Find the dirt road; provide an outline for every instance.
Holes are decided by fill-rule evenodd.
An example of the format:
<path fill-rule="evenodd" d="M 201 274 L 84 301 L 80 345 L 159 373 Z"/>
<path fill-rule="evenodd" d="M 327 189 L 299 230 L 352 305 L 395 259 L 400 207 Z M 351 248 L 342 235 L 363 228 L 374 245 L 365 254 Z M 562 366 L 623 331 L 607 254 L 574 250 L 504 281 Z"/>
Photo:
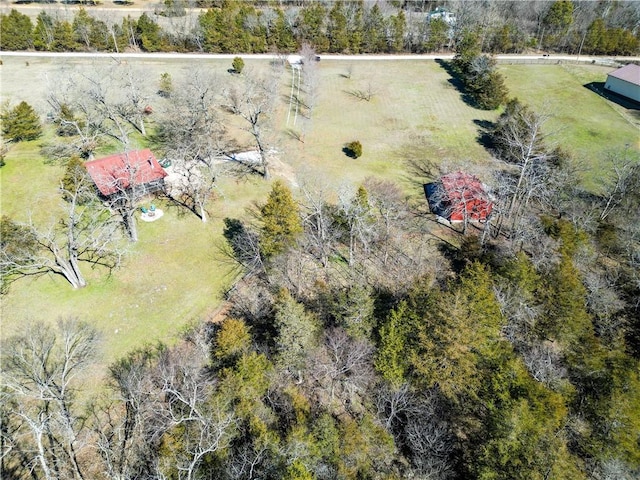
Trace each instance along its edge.
<path fill-rule="evenodd" d="M 123 59 L 132 58 L 153 60 L 186 59 L 232 59 L 236 56 L 240 56 L 245 59 L 260 59 L 265 60 L 283 58 L 276 54 L 218 54 L 196 53 L 121 53 L 89 52 L 44 52 L 26 51 L 12 52 L 0 51 L 0 56 L 52 58 L 106 58 Z M 525 63 L 530 62 L 543 63 L 576 62 L 606 64 L 622 63 L 634 61 L 640 61 L 640 57 L 606 57 L 563 55 L 494 55 L 497 60 L 503 62 Z M 421 54 L 399 55 L 346 55 L 326 54 L 320 56 L 320 59 L 344 61 L 372 61 L 425 60 L 448 59 L 453 58 L 454 54 Z"/>

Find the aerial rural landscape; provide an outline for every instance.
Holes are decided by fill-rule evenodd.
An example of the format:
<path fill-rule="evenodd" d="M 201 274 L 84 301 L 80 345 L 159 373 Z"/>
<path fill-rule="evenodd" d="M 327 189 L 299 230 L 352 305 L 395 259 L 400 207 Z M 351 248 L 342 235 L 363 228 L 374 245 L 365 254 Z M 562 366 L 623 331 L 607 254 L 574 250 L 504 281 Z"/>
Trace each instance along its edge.
<path fill-rule="evenodd" d="M 634 480 L 640 476 L 640 3 L 632 1 L 411 1 L 213 0 L 22 2 L 0 1 L 0 303 L 0 479 L 91 480 L 190 479 Z"/>

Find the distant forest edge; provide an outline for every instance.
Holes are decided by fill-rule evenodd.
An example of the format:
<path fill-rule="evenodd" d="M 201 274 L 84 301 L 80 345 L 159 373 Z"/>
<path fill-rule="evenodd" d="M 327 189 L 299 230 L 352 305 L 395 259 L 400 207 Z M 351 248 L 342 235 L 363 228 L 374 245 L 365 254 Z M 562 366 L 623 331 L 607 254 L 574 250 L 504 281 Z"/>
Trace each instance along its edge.
<path fill-rule="evenodd" d="M 279 2 L 219 0 L 164 0 L 155 11 L 111 22 L 97 18 L 81 7 L 70 20 L 54 11 L 41 11 L 34 23 L 30 17 L 14 9 L 0 16 L 0 49 L 8 51 L 32 50 L 61 52 L 78 51 L 107 51 L 242 53 L 294 52 L 307 43 L 319 53 L 415 53 L 453 51 L 464 31 L 473 31 L 480 38 L 483 51 L 493 53 L 521 53 L 532 50 L 572 54 L 613 55 L 627 56 L 640 54 L 640 2 L 584 1 L 541 1 L 519 2 L 492 0 L 481 2 L 388 1 L 384 2 L 345 1 L 325 2 L 317 1 Z M 177 28 L 161 27 L 160 17 L 173 17 L 177 25 L 183 16 L 185 21 Z M 186 19 L 195 12 L 192 8 L 203 8 L 192 22 Z"/>

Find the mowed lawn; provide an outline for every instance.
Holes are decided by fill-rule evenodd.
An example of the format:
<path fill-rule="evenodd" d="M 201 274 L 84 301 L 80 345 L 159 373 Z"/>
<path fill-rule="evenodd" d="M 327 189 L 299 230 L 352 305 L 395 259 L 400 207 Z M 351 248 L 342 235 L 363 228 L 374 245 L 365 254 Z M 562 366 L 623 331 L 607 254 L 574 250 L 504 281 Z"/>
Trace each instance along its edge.
<path fill-rule="evenodd" d="M 90 284 L 86 288 L 74 291 L 62 276 L 52 275 L 22 279 L 11 285 L 9 293 L 2 298 L 2 336 L 18 331 L 25 321 L 38 320 L 53 322 L 60 318 L 76 318 L 87 321 L 103 332 L 103 362 L 111 362 L 133 348 L 159 341 L 171 342 L 186 325 L 213 316 L 221 305 L 223 292 L 232 284 L 234 277 L 232 266 L 220 253 L 222 234 L 222 219 L 227 216 L 236 217 L 242 215 L 246 196 L 266 193 L 267 186 L 261 181 L 252 180 L 238 185 L 222 185 L 227 201 L 215 201 L 208 207 L 212 216 L 206 224 L 196 217 L 163 202 L 155 202 L 166 214 L 154 223 L 138 222 L 140 240 L 135 244 L 131 244 L 120 268 L 109 275 L 103 269 L 92 270 L 88 264 L 80 264 Z M 15 203 L 3 200 L 26 191 L 19 182 L 12 182 L 12 168 L 10 164 L 2 169 L 3 214 L 13 214 L 14 218 L 22 219 Z M 33 207 L 42 211 L 37 214 L 38 223 L 42 225 L 55 221 L 54 211 L 48 208 L 57 204 L 56 194 L 43 186 L 38 194 L 20 198 L 34 198 Z M 37 170 L 49 181 L 55 180 L 59 168 L 46 165 Z"/>
<path fill-rule="evenodd" d="M 552 115 L 548 122 L 547 131 L 552 134 L 550 141 L 569 150 L 584 167 L 583 178 L 588 186 L 603 174 L 602 166 L 608 153 L 628 148 L 640 150 L 640 125 L 633 111 L 602 97 L 585 86 L 593 82 L 605 83 L 608 74 L 614 68 L 592 65 L 501 65 L 500 70 L 505 76 L 507 85 L 513 97 L 517 97 L 533 107 L 538 112 Z"/>
<path fill-rule="evenodd" d="M 290 91 L 290 71 L 283 71 L 281 96 L 273 131 L 278 160 L 274 165 L 274 177 L 283 176 L 295 187 L 309 181 L 330 189 L 353 188 L 369 175 L 401 182 L 408 193 L 420 194 L 419 188 L 407 178 L 406 157 L 429 159 L 450 169 L 466 168 L 488 182 L 493 159 L 477 141 L 481 122 L 495 120 L 499 113 L 477 110 L 464 103 L 443 68 L 434 61 L 322 61 L 318 64 L 320 77 L 317 101 L 310 121 L 287 122 L 288 95 Z M 58 275 L 23 279 L 12 285 L 9 293 L 2 298 L 2 337 L 17 331 L 26 320 L 54 321 L 62 317 L 77 317 L 93 324 L 104 333 L 103 365 L 139 346 L 160 340 L 170 342 L 189 324 L 212 316 L 222 304 L 222 293 L 232 282 L 231 266 L 219 256 L 223 218 L 244 216 L 246 206 L 265 199 L 270 184 L 256 177 L 244 181 L 223 180 L 220 187 L 225 197 L 210 203 L 211 220 L 205 224 L 192 215 L 160 203 L 166 215 L 155 223 L 139 223 L 140 241 L 131 248 L 121 267 L 110 276 L 88 269 L 89 286 L 76 292 Z M 555 120 L 567 145 L 594 165 L 608 142 L 634 142 L 634 129 L 608 102 L 582 87 L 580 77 L 561 66 L 501 66 L 513 94 L 536 107 L 549 99 L 559 115 Z M 58 197 L 56 190 L 63 168 L 45 163 L 37 151 L 40 141 L 14 146 L 0 172 L 2 213 L 24 221 L 30 211 L 40 224 L 51 220 Z M 42 59 L 6 58 L 2 67 L 2 95 L 14 104 L 23 99 L 36 106 L 41 114 L 46 114 L 46 84 L 41 81 L 60 65 L 54 59 Z M 231 63 L 225 60 L 188 61 L 128 60 L 129 64 L 144 68 L 150 89 L 155 89 L 161 73 L 170 72 L 175 80 L 197 68 L 205 68 L 224 76 Z M 364 153 L 361 158 L 351 159 L 341 151 L 345 143 L 360 139 Z M 60 61 L 69 69 L 93 68 L 97 62 L 76 60 L 72 63 Z M 348 92 L 370 90 L 373 95 L 370 101 L 359 100 Z M 580 136 L 580 131 L 598 127 L 603 132 L 599 137 Z M 246 60 L 247 68 L 268 68 L 268 61 Z M 290 129 L 305 135 L 301 143 L 288 133 Z M 584 99 L 584 106 L 576 106 L 575 98 Z M 580 67 L 590 76 L 593 67 Z M 603 116 L 597 122 L 589 116 Z"/>
<path fill-rule="evenodd" d="M 98 328 L 103 335 L 100 363 L 104 365 L 145 344 L 159 341 L 172 342 L 187 325 L 210 317 L 217 312 L 223 301 L 223 293 L 235 280 L 233 266 L 221 253 L 223 218 L 244 216 L 247 205 L 253 200 L 265 197 L 269 189 L 269 184 L 256 177 L 238 181 L 230 179 L 221 181 L 219 188 L 223 197 L 211 202 L 208 208 L 211 217 L 205 224 L 192 214 L 162 202 L 155 202 L 166 214 L 154 223 L 138 222 L 140 240 L 130 246 L 120 268 L 108 275 L 105 271 L 81 264 L 90 285 L 80 290 L 73 290 L 62 276 L 52 275 L 21 279 L 11 285 L 9 293 L 2 297 L 2 323 L 1 336 L 5 337 L 19 330 L 26 321 L 54 322 L 58 319 L 71 317 L 87 321 Z M 40 146 L 52 134 L 48 132 L 44 137 L 33 142 L 19 143 L 11 148 L 4 167 L 0 169 L 1 213 L 23 222 L 31 216 L 37 225 L 48 226 L 57 219 L 59 196 L 57 188 L 64 171 L 62 167 L 46 162 L 39 152 Z M 46 80 L 61 68 L 79 73 L 85 68 L 99 67 L 102 61 L 84 60 L 22 59 L 11 57 L 3 60 L 2 95 L 14 105 L 23 99 L 32 104 L 44 116 L 47 111 L 46 97 L 47 87 Z M 164 62 L 142 61 L 136 65 L 147 72 L 149 90 L 153 92 L 162 73 L 169 70 L 175 78 L 186 75 L 194 68 L 191 62 L 179 62 L 175 65 Z M 226 74 L 227 62 L 205 62 L 197 67 Z M 161 101 L 150 96 L 151 103 Z"/>
<path fill-rule="evenodd" d="M 477 142 L 478 131 L 477 120 L 494 120 L 497 113 L 473 109 L 460 100 L 461 94 L 449 83 L 449 75 L 434 61 L 403 61 L 355 62 L 322 60 L 318 103 L 313 112 L 311 122 L 305 129 L 304 144 L 289 143 L 294 169 L 304 175 L 323 179 L 334 184 L 356 183 L 369 176 L 380 176 L 398 181 L 405 177 L 407 152 L 441 163 L 447 163 L 453 167 L 467 164 L 471 168 L 486 166 L 492 159 Z M 348 158 L 342 150 L 345 144 L 358 139 L 363 145 L 363 156 L 357 159 Z M 371 101 L 357 99 L 350 91 L 373 92 Z M 353 71 L 348 79 L 349 70 Z"/>

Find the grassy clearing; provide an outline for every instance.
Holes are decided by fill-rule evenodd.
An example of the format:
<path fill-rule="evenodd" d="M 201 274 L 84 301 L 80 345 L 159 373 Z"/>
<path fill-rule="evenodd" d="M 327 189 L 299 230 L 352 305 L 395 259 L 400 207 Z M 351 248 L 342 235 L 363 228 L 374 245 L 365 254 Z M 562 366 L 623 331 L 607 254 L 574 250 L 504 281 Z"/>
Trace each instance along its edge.
<path fill-rule="evenodd" d="M 598 95 L 584 86 L 592 82 L 604 82 L 611 68 L 589 65 L 569 65 L 565 66 L 545 65 L 504 65 L 499 68 L 504 74 L 511 94 L 531 105 L 539 112 L 546 112 L 552 115 L 549 124 L 549 131 L 554 132 L 553 140 L 573 153 L 586 169 L 583 178 L 587 185 L 591 185 L 595 179 L 602 175 L 601 162 L 607 152 L 618 149 L 623 149 L 627 145 L 640 149 L 639 125 L 633 123 L 628 110 Z"/>
<path fill-rule="evenodd" d="M 426 158 L 448 165 L 449 169 L 461 167 L 489 180 L 488 170 L 493 165 L 491 157 L 477 142 L 479 121 L 494 121 L 499 112 L 484 112 L 467 106 L 443 69 L 433 61 L 354 62 L 351 78 L 347 78 L 348 63 L 321 60 L 319 95 L 311 122 L 304 128 L 304 144 L 287 134 L 286 117 L 290 72 L 283 72 L 281 109 L 277 113 L 275 134 L 279 158 L 273 173 L 301 186 L 306 180 L 334 190 L 346 185 L 353 186 L 371 174 L 403 183 L 407 192 L 422 195 L 415 179 L 407 178 L 404 162 L 408 158 Z M 231 284 L 230 266 L 221 260 L 218 251 L 224 216 L 239 217 L 252 202 L 264 199 L 270 186 L 258 177 L 245 181 L 225 180 L 220 185 L 224 198 L 210 204 L 211 220 L 205 224 L 192 215 L 160 203 L 166 215 L 155 223 L 140 223 L 140 241 L 133 247 L 122 268 L 105 278 L 104 272 L 89 272 L 89 287 L 75 292 L 61 278 L 48 276 L 16 282 L 2 301 L 2 336 L 11 334 L 27 319 L 53 321 L 62 316 L 75 316 L 90 321 L 105 334 L 102 362 L 107 363 L 142 344 L 159 340 L 170 341 L 185 325 L 211 315 L 221 304 L 221 292 Z M 600 154 L 610 144 L 637 141 L 637 132 L 607 102 L 580 85 L 601 74 L 595 67 L 522 66 L 501 66 L 513 94 L 536 107 L 548 100 L 556 112 L 556 125 L 563 128 L 559 138 L 595 166 Z M 40 141 L 15 145 L 0 172 L 2 213 L 24 220 L 31 209 L 40 223 L 48 219 L 57 201 L 57 186 L 63 168 L 46 164 L 37 152 Z M 28 68 L 23 57 L 3 58 L 1 94 L 15 103 L 24 99 L 46 114 L 46 84 L 41 80 L 60 66 L 56 59 L 30 59 Z M 154 93 L 161 73 L 169 71 L 175 80 L 200 67 L 224 76 L 230 65 L 227 60 L 185 61 L 129 61 L 145 70 L 149 91 Z M 361 140 L 365 152 L 360 159 L 350 159 L 342 151 L 345 142 Z M 97 61 L 60 62 L 68 69 L 96 68 Z M 349 91 L 368 89 L 370 83 L 374 96 L 369 102 L 356 99 Z M 247 61 L 247 68 L 267 68 L 267 61 Z M 159 106 L 161 100 L 151 95 L 152 105 Z M 301 130 L 301 118 L 295 129 Z"/>
<path fill-rule="evenodd" d="M 56 204 L 58 197 L 58 189 L 59 183 L 64 173 L 64 168 L 56 165 L 45 165 L 44 160 L 38 153 L 41 139 L 30 142 L 22 142 L 12 145 L 10 152 L 6 160 L 6 165 L 0 169 L 1 202 L 0 207 L 1 213 L 21 221 L 27 221 L 30 215 L 38 223 L 46 221 L 51 213 L 51 206 Z"/>
<path fill-rule="evenodd" d="M 228 202 L 216 202 L 211 205 L 212 218 L 206 223 L 171 206 L 156 202 L 166 213 L 161 219 L 152 223 L 139 222 L 140 241 L 133 246 L 122 267 L 109 278 L 101 271 L 93 272 L 85 266 L 90 286 L 80 290 L 72 290 L 62 277 L 46 276 L 35 279 L 24 279 L 12 285 L 10 293 L 3 299 L 3 335 L 11 334 L 26 320 L 54 321 L 61 317 L 77 317 L 87 320 L 103 332 L 105 340 L 103 355 L 106 362 L 117 358 L 136 346 L 155 341 L 170 341 L 185 325 L 212 315 L 221 303 L 221 294 L 233 281 L 231 266 L 222 260 L 219 251 L 223 217 L 241 215 L 245 195 L 262 194 L 268 186 L 251 181 L 235 185 L 227 196 Z"/>
<path fill-rule="evenodd" d="M 93 271 L 85 264 L 83 269 L 89 281 L 88 287 L 74 292 L 62 277 L 51 275 L 21 280 L 12 285 L 9 294 L 2 298 L 2 337 L 15 333 L 26 320 L 54 321 L 62 317 L 76 317 L 90 322 L 102 332 L 104 337 L 101 364 L 109 363 L 133 348 L 158 341 L 171 342 L 186 325 L 212 315 L 221 304 L 222 294 L 234 280 L 231 265 L 221 259 L 219 251 L 223 218 L 227 216 L 240 217 L 251 200 L 264 197 L 270 185 L 256 177 L 245 181 L 222 181 L 219 187 L 225 199 L 212 202 L 209 207 L 211 218 L 207 223 L 170 205 L 155 202 L 166 214 L 154 223 L 139 222 L 139 242 L 132 246 L 120 269 L 107 276 L 105 271 Z M 22 221 L 26 221 L 31 210 L 35 224 L 46 225 L 55 220 L 59 196 L 57 187 L 64 170 L 61 166 L 46 163 L 39 153 L 40 145 L 47 140 L 46 136 L 36 141 L 17 144 L 9 152 L 6 166 L 0 170 L 1 201 L 2 213 Z M 45 97 L 48 88 L 43 78 L 54 77 L 60 68 L 80 72 L 82 68 L 99 68 L 110 61 L 57 61 L 50 59 L 23 59 L 11 57 L 4 60 L 3 69 L 2 95 L 13 104 L 25 99 L 44 115 L 47 111 Z M 138 66 L 145 69 L 151 101 L 155 105 L 161 102 L 152 95 L 162 72 L 169 71 L 176 78 L 187 75 L 194 67 L 188 62 L 179 62 L 175 65 L 164 62 L 139 62 Z M 218 61 L 197 65 L 225 74 L 228 62 Z M 101 153 L 112 150 L 108 144 Z M 133 143 L 143 145 L 139 138 Z"/>
<path fill-rule="evenodd" d="M 323 61 L 321 67 L 320 94 L 311 125 L 307 130 L 304 144 L 292 145 L 292 162 L 296 171 L 304 172 L 307 176 L 323 178 L 335 183 L 357 182 L 370 175 L 400 180 L 405 176 L 404 151 L 408 148 L 419 149 L 423 156 L 441 162 L 459 163 L 468 162 L 477 166 L 486 165 L 491 158 L 476 141 L 477 127 L 473 120 L 494 119 L 496 114 L 472 109 L 460 101 L 460 94 L 448 83 L 448 76 L 440 66 L 431 61 L 401 62 L 354 62 L 352 78 L 346 78 L 349 63 L 336 61 Z M 363 146 L 363 156 L 355 160 L 347 157 L 342 151 L 343 146 L 351 140 L 360 140 Z M 367 90 L 370 84 L 374 95 L 371 101 L 359 100 L 348 92 L 356 90 Z"/>

